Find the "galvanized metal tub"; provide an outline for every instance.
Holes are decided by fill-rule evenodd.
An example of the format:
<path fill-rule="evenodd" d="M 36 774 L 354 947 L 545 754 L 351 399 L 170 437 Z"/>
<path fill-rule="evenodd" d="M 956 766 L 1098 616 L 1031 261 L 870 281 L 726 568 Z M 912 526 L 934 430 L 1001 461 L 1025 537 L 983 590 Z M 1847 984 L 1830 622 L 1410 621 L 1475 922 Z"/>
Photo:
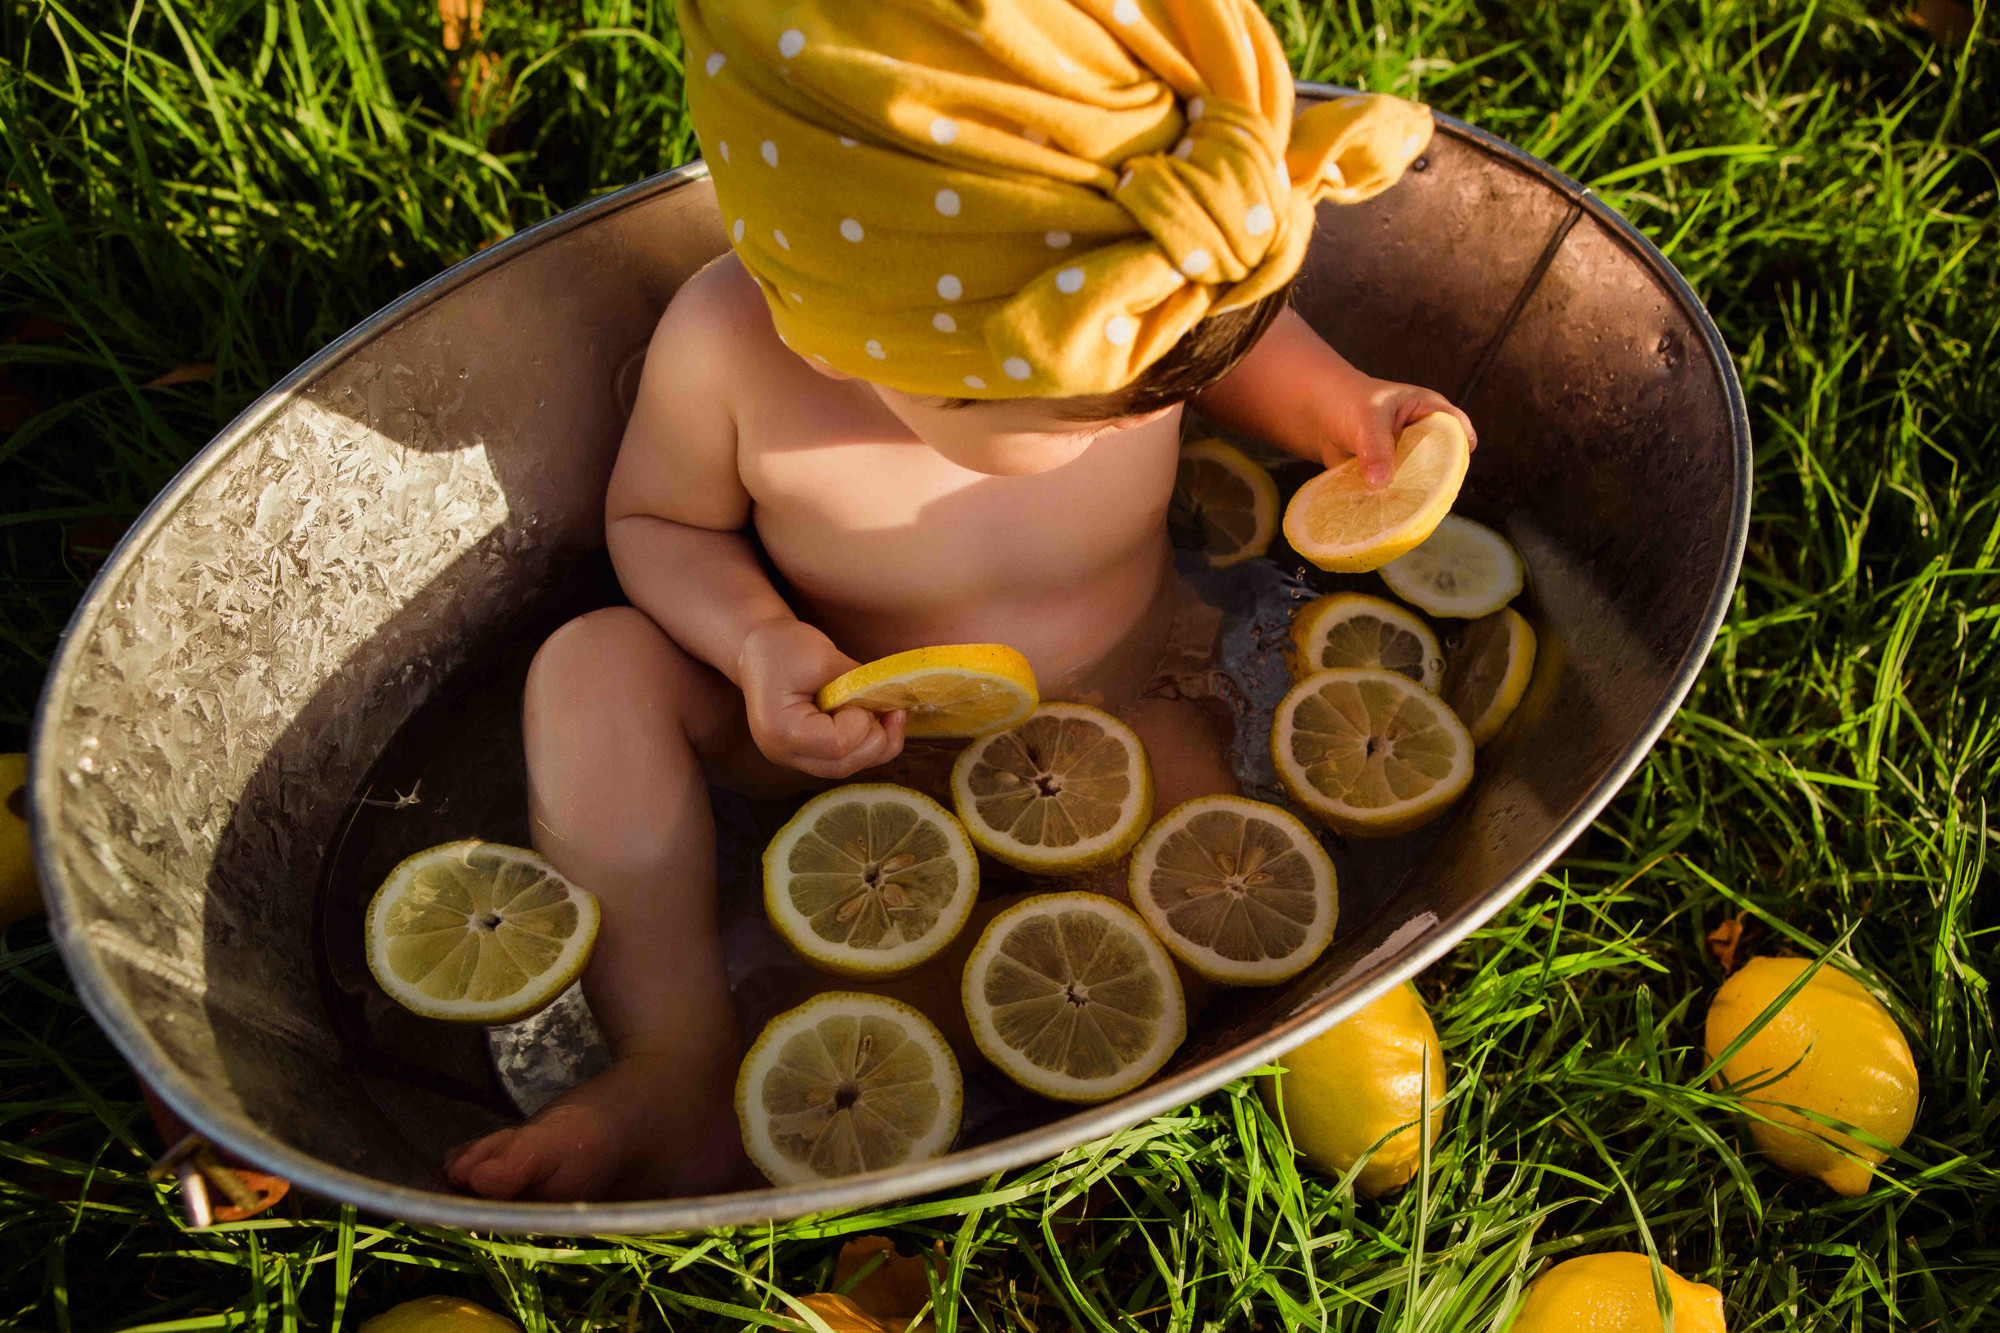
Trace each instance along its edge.
<path fill-rule="evenodd" d="M 1430 963 L 1514 898 L 1577 836 L 1631 774 L 1691 686 L 1724 613 L 1746 538 L 1751 455 L 1741 391 L 1720 337 L 1692 291 L 1652 244 L 1573 181 L 1500 140 L 1443 116 L 1432 149 L 1402 185 L 1364 206 L 1326 208 L 1296 296 L 1301 311 L 1361 368 L 1454 394 L 1482 430 L 1465 499 L 1524 553 L 1543 647 L 1521 725 L 1483 754 L 1476 785 L 1401 877 L 1345 900 L 1340 935 L 1321 962 L 1291 985 L 1239 998 L 1204 1019 L 1164 1074 L 1131 1096 L 988 1138 L 931 1163 L 827 1185 L 700 1198 L 568 1205 L 494 1202 L 453 1195 L 436 1174 L 442 1147 L 492 1123 L 491 1113 L 424 1082 L 349 1060 L 316 983 L 315 888 L 366 775 L 400 729 L 481 646 L 517 629 L 601 543 L 600 499 L 646 337 L 678 284 L 727 245 L 705 169 L 697 163 L 584 205 L 478 254 L 381 311 L 301 366 L 215 438 L 134 525 L 74 616 L 49 678 L 36 725 L 31 789 L 36 844 L 56 938 L 81 996 L 120 1049 L 170 1106 L 221 1146 L 314 1192 L 404 1218 L 497 1231 L 601 1232 L 699 1229 L 853 1207 L 944 1188 L 1037 1160 L 1182 1104 L 1276 1057 Z"/>

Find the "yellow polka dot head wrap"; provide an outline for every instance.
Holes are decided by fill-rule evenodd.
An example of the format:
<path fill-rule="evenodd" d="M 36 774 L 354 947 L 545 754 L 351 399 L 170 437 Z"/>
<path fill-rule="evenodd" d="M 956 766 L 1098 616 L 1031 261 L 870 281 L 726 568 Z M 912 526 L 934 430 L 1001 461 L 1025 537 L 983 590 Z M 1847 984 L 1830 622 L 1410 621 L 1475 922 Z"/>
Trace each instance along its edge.
<path fill-rule="evenodd" d="M 1278 40 L 1252 0 L 680 0 L 691 113 L 738 257 L 764 290 L 778 331 L 790 347 L 847 373 L 914 394 L 988 398 L 1101 394 L 1126 386 L 1207 314 L 1249 304 L 1286 284 L 1300 265 L 1320 198 L 1353 203 L 1389 187 L 1430 141 L 1429 110 L 1385 95 L 1351 97 L 1293 115 L 1294 86 Z"/>

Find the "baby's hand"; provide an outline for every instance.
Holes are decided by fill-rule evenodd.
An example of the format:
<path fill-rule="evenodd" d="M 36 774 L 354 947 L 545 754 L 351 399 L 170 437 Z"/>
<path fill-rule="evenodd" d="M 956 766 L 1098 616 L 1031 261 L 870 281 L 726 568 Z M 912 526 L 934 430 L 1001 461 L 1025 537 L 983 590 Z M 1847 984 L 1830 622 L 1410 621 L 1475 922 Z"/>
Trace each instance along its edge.
<path fill-rule="evenodd" d="M 761 752 L 772 761 L 819 778 L 839 779 L 894 758 L 903 749 L 904 715 L 899 711 L 879 717 L 855 706 L 828 715 L 813 702 L 819 687 L 858 664 L 840 652 L 823 632 L 794 618 L 765 621 L 751 630 L 739 652 L 739 672 L 752 736 Z"/>
<path fill-rule="evenodd" d="M 1393 473 L 1396 440 L 1404 428 L 1428 414 L 1443 412 L 1457 419 L 1464 428 L 1470 447 L 1477 448 L 1477 434 L 1469 417 L 1440 394 L 1425 388 L 1370 378 L 1359 391 L 1346 397 L 1333 424 L 1332 438 L 1323 443 L 1323 462 L 1330 467 L 1352 455 L 1360 459 L 1363 478 L 1373 490 L 1387 485 Z"/>

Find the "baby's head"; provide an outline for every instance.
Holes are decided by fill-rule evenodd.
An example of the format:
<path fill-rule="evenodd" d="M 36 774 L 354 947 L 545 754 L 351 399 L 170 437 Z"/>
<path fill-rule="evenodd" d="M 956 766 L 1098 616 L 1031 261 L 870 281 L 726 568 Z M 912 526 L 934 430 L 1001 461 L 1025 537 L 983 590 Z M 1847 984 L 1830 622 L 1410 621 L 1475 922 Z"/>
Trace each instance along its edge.
<path fill-rule="evenodd" d="M 737 257 L 762 289 L 780 338 L 819 370 L 865 382 L 922 440 L 970 468 L 1008 474 L 1061 466 L 1107 428 L 1168 411 L 1221 378 L 1269 326 L 1304 255 L 1319 199 L 1354 203 L 1390 186 L 1430 140 L 1429 111 L 1391 97 L 1354 95 L 1293 115 L 1293 83 L 1277 38 L 1252 0 L 991 0 L 976 5 L 856 4 L 848 0 L 680 0 L 690 107 Z"/>
<path fill-rule="evenodd" d="M 1067 397 L 969 398 L 910 393 L 869 380 L 866 385 L 918 439 L 961 467 L 991 475 L 1026 475 L 1055 469 L 1071 461 L 1101 435 L 1160 418 L 1221 380 L 1251 349 L 1287 303 L 1288 287 L 1243 308 L 1205 318 L 1126 386 L 1105 393 Z M 830 377 L 849 378 L 815 357 L 807 363 Z"/>

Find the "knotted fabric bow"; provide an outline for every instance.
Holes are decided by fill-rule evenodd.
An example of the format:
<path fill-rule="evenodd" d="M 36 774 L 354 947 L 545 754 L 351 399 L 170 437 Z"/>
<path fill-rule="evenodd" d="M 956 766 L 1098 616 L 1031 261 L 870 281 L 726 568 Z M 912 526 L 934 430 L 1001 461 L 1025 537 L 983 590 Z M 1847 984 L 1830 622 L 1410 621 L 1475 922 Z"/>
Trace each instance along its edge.
<path fill-rule="evenodd" d="M 1299 268 L 1320 198 L 1356 203 L 1390 186 L 1430 142 L 1429 109 L 1382 94 L 1346 97 L 1293 115 L 1294 87 L 1280 44 L 1253 0 L 680 0 L 691 113 L 738 257 L 762 287 L 786 345 L 841 371 L 914 394 L 991 398 L 1090 395 L 1125 387 L 1207 314 L 1246 305 L 1280 288 Z"/>

